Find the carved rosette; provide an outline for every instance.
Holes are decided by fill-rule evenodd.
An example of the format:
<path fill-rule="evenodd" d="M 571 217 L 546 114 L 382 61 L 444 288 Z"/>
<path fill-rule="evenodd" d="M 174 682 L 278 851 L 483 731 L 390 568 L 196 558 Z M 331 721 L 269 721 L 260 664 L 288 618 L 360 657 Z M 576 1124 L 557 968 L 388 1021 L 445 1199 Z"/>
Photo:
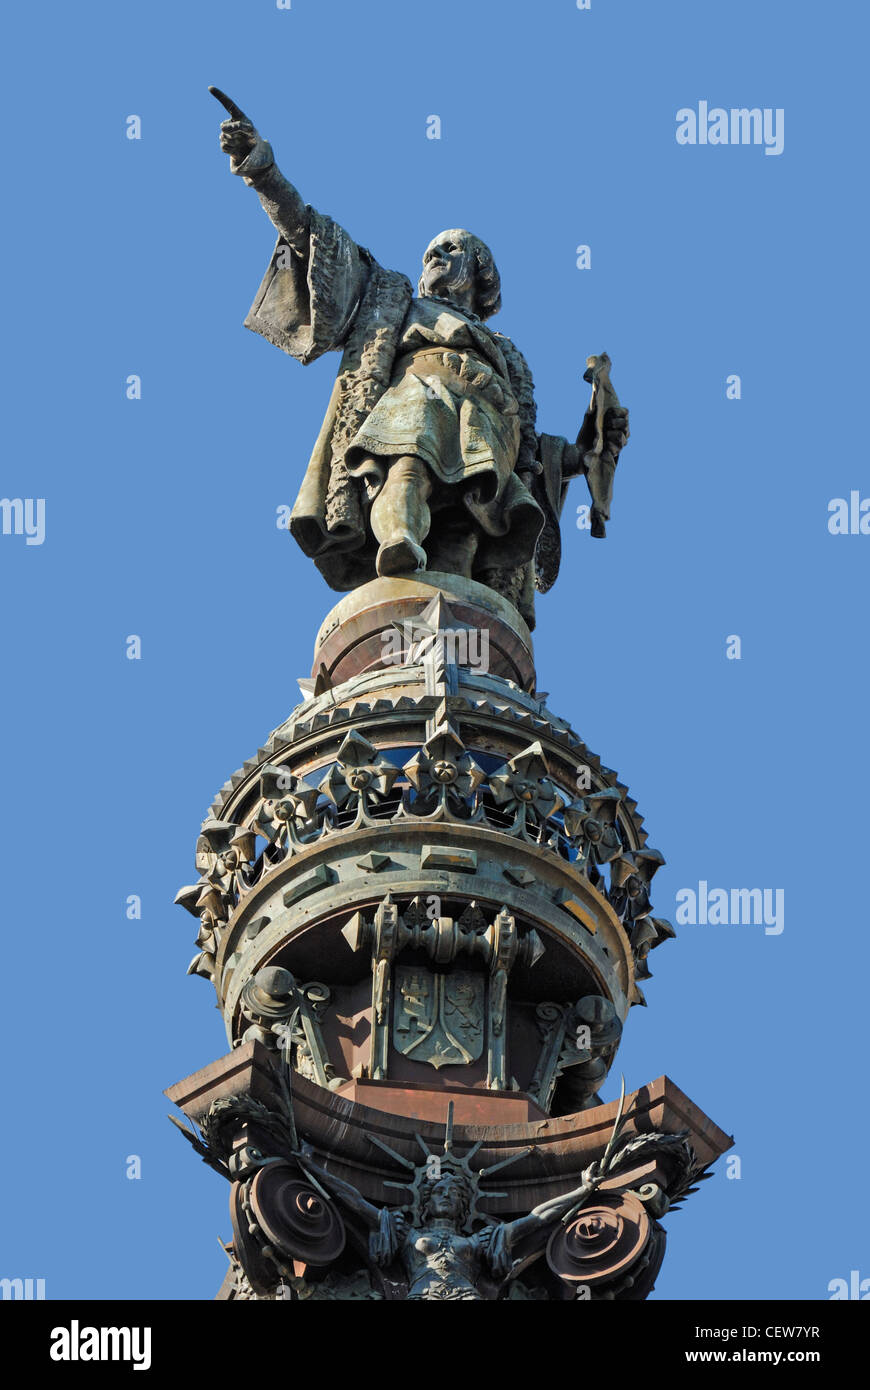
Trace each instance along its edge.
<path fill-rule="evenodd" d="M 448 807 L 464 818 L 473 812 L 475 794 L 486 775 L 468 752 L 459 736 L 450 724 L 444 722 L 413 757 L 402 768 L 417 796 L 414 807 L 423 813 L 437 805 L 446 811 Z"/>

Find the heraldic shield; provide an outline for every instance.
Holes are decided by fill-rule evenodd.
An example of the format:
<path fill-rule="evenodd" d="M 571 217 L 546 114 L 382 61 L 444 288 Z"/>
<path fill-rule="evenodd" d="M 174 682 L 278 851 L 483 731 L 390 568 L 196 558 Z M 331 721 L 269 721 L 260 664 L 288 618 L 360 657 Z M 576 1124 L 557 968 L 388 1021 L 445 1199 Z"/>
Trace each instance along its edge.
<path fill-rule="evenodd" d="M 437 974 L 421 967 L 398 966 L 395 975 L 396 984 L 392 1041 L 396 1050 L 412 1060 L 427 1063 L 437 1069 L 443 1066 L 468 1064 L 478 1059 L 483 1051 L 483 1033 L 485 980 L 482 974 L 461 971 L 448 974 Z"/>

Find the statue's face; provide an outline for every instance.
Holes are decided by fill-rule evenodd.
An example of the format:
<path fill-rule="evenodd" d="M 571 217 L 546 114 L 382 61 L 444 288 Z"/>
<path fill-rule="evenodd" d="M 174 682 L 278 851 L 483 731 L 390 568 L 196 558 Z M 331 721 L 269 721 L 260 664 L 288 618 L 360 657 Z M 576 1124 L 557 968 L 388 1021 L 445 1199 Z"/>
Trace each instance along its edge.
<path fill-rule="evenodd" d="M 449 1219 L 458 1220 L 463 1211 L 463 1195 L 461 1186 L 447 1174 L 437 1181 L 430 1191 L 427 1202 L 428 1214 L 437 1219 Z"/>
<path fill-rule="evenodd" d="M 454 229 L 443 232 L 431 242 L 423 256 L 422 282 L 424 293 L 446 298 L 461 296 L 473 291 L 475 277 L 476 263 L 468 232 L 460 229 Z"/>

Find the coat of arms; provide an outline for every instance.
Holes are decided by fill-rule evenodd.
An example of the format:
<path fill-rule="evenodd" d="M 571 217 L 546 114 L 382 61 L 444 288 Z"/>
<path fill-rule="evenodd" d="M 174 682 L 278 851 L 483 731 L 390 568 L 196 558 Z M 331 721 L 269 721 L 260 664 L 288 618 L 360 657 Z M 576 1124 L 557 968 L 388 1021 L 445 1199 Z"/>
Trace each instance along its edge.
<path fill-rule="evenodd" d="M 460 971 L 449 975 L 437 974 L 420 967 L 398 966 L 395 975 L 395 998 L 392 1042 L 396 1050 L 415 1061 L 426 1062 L 437 1069 L 447 1065 L 464 1065 L 475 1061 L 482 1053 L 484 1028 L 484 976 L 475 973 Z"/>

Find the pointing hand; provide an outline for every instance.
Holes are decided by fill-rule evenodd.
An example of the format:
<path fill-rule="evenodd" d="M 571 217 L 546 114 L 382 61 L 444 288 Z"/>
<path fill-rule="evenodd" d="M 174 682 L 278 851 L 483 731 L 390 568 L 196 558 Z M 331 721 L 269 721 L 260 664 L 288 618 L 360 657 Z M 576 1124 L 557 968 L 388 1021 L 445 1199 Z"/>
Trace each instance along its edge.
<path fill-rule="evenodd" d="M 265 153 L 269 146 L 262 139 L 251 121 L 232 99 L 215 87 L 209 87 L 210 93 L 222 104 L 229 114 L 230 119 L 224 121 L 221 126 L 220 140 L 221 150 L 230 155 L 232 172 L 237 173 L 241 164 L 253 151 L 258 149 Z"/>

